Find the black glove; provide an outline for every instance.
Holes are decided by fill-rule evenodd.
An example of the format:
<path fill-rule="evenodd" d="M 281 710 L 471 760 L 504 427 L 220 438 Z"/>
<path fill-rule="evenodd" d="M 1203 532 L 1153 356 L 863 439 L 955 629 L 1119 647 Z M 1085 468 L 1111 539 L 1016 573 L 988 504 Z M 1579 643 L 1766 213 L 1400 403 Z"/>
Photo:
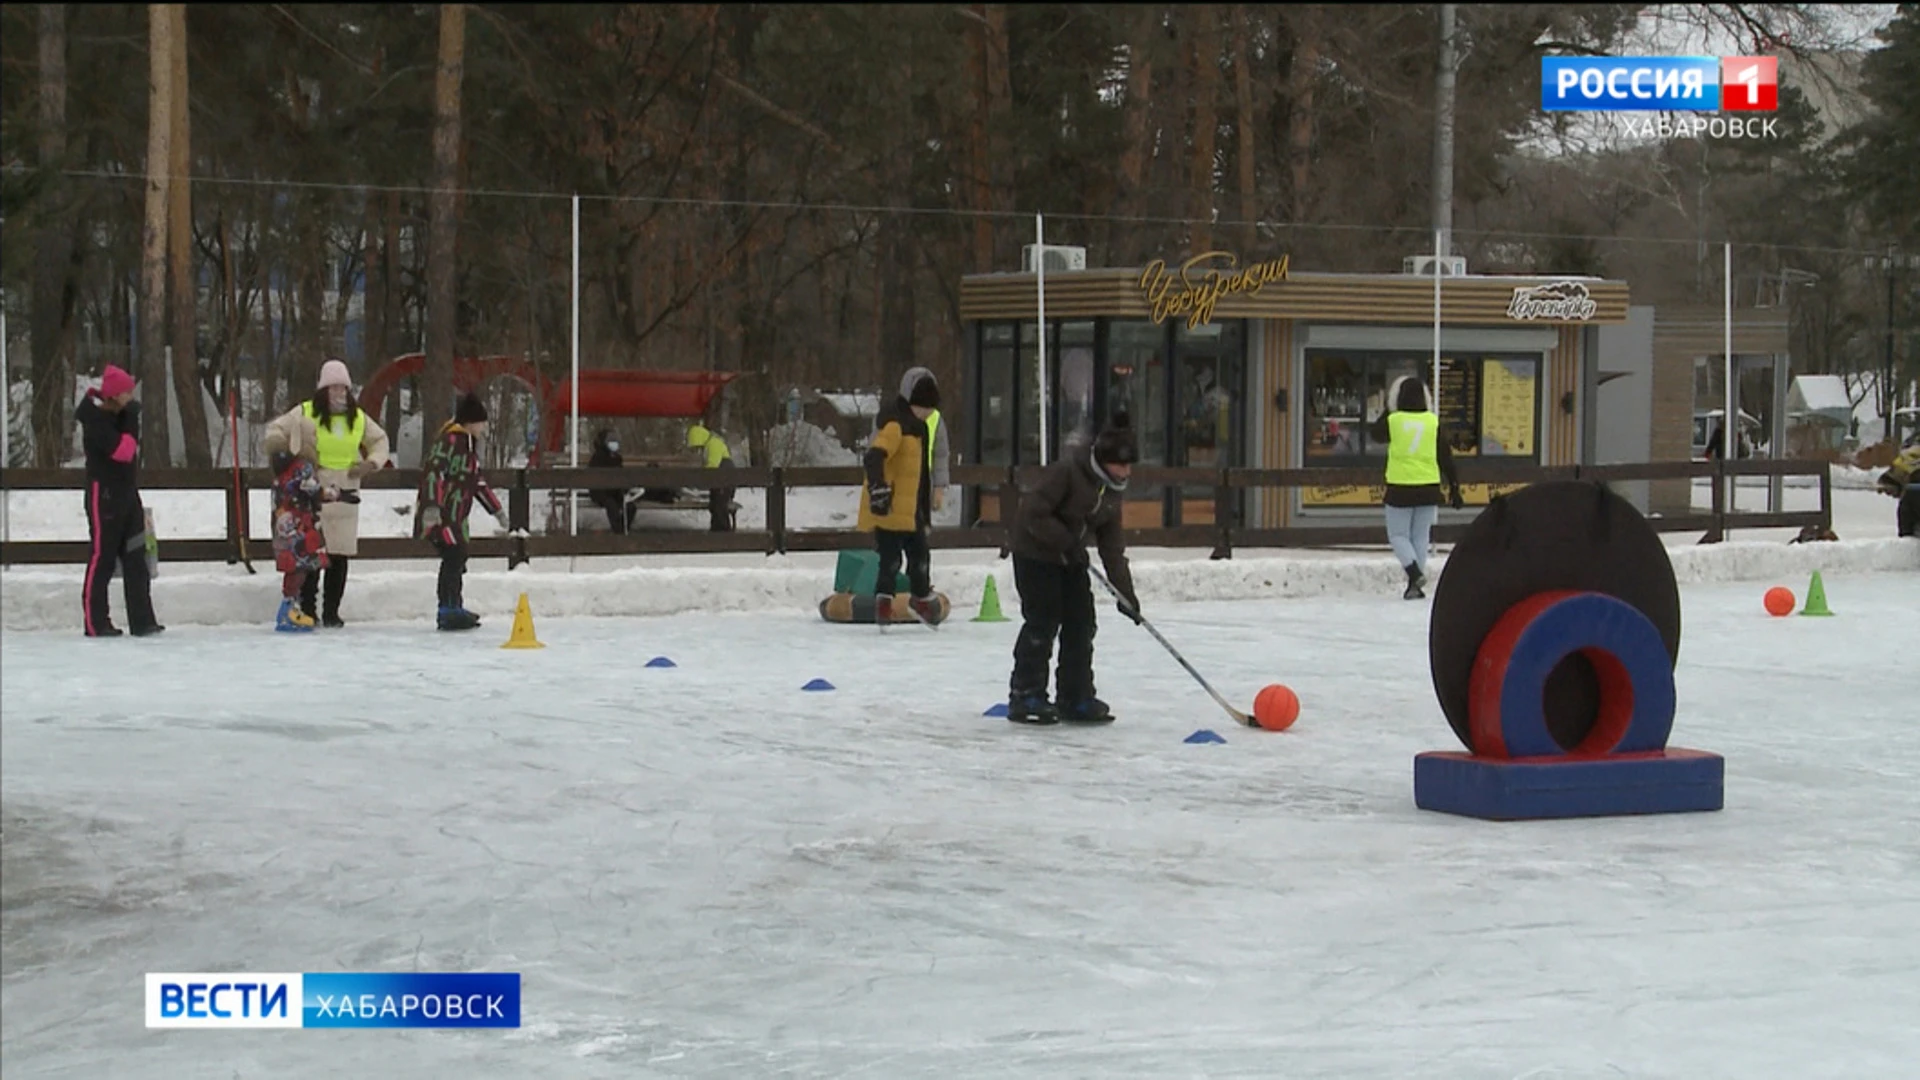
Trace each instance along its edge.
<path fill-rule="evenodd" d="M 1115 603 L 1120 614 L 1129 619 L 1137 625 L 1142 624 L 1142 617 L 1137 599 L 1133 598 L 1122 598 Z"/>
<path fill-rule="evenodd" d="M 1090 552 L 1083 546 L 1076 545 L 1068 549 L 1064 556 L 1064 564 L 1071 569 L 1086 569 L 1090 567 Z"/>
<path fill-rule="evenodd" d="M 1456 485 L 1452 488 L 1449 506 L 1454 510 L 1460 510 L 1464 509 L 1464 498 L 1460 487 Z"/>
<path fill-rule="evenodd" d="M 890 485 L 883 484 L 871 488 L 869 494 L 869 510 L 874 517 L 885 517 L 891 512 L 893 491 Z"/>

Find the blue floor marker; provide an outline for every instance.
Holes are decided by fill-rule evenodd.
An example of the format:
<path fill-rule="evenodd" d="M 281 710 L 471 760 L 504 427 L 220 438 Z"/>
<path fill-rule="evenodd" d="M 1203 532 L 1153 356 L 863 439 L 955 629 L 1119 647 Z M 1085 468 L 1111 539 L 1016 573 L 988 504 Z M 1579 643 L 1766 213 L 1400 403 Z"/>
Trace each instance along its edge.
<path fill-rule="evenodd" d="M 673 668 L 677 666 L 672 660 L 664 656 L 656 656 L 648 661 L 645 666 L 648 668 Z"/>
<path fill-rule="evenodd" d="M 1200 729 L 1185 738 L 1182 742 L 1190 744 L 1225 743 L 1224 737 L 1209 729 Z"/>
<path fill-rule="evenodd" d="M 836 689 L 833 685 L 823 678 L 815 678 L 800 688 L 805 691 L 830 691 Z"/>

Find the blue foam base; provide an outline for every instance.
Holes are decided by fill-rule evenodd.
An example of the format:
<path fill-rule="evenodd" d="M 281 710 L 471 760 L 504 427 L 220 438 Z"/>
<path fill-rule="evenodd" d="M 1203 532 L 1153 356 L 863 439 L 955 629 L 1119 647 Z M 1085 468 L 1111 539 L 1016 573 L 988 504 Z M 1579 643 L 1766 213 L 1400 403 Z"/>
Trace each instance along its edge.
<path fill-rule="evenodd" d="M 673 668 L 677 665 L 671 660 L 664 656 L 656 656 L 647 662 L 645 667 L 650 668 Z"/>
<path fill-rule="evenodd" d="M 1226 739 L 1210 729 L 1201 729 L 1195 731 L 1182 741 L 1187 744 L 1200 744 L 1225 743 Z"/>
<path fill-rule="evenodd" d="M 830 682 L 823 678 L 815 678 L 800 688 L 804 691 L 830 691 L 836 689 Z"/>
<path fill-rule="evenodd" d="M 1414 766 L 1414 801 L 1419 808 L 1489 820 L 1527 820 L 1721 810 L 1724 802 L 1724 759 L 1717 754 L 1671 747 L 1663 751 L 1594 758 L 1494 759 L 1457 752 L 1429 752 L 1416 755 Z"/>
<path fill-rule="evenodd" d="M 998 703 L 988 708 L 982 715 L 986 717 L 995 717 L 1004 718 L 1009 715 L 1009 708 L 1008 703 Z"/>

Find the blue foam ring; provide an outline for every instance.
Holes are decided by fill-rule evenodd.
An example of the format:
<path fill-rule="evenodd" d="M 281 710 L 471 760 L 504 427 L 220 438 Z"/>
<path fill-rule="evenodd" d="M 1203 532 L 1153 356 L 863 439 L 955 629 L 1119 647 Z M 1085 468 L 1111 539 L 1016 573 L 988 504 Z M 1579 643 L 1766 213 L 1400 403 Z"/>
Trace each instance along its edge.
<path fill-rule="evenodd" d="M 656 656 L 648 661 L 645 666 L 648 668 L 673 668 L 677 666 L 672 660 L 664 656 Z"/>
<path fill-rule="evenodd" d="M 998 717 L 1003 718 L 1008 716 L 1009 712 L 1009 707 L 1007 703 L 1003 702 L 989 707 L 982 715 L 986 717 Z"/>
<path fill-rule="evenodd" d="M 1626 603 L 1606 594 L 1566 592 L 1541 594 L 1515 607 L 1489 634 L 1477 663 L 1472 724 L 1475 753 L 1498 758 L 1558 757 L 1566 753 L 1552 738 L 1544 711 L 1544 687 L 1555 665 L 1574 652 L 1586 654 L 1601 683 L 1601 714 L 1580 754 L 1609 754 L 1657 751 L 1666 745 L 1675 713 L 1676 693 L 1671 662 L 1657 628 L 1645 615 Z"/>
<path fill-rule="evenodd" d="M 833 685 L 823 678 L 815 678 L 800 688 L 804 691 L 830 691 L 836 689 Z"/>
<path fill-rule="evenodd" d="M 1190 744 L 1226 743 L 1224 737 L 1209 729 L 1199 729 L 1186 737 L 1182 742 Z"/>

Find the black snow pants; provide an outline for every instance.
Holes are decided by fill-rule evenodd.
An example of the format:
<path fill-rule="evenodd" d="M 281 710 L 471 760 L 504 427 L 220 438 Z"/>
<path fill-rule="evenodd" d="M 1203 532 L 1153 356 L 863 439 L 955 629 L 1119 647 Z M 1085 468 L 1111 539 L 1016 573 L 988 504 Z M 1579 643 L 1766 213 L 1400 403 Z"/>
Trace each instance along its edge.
<path fill-rule="evenodd" d="M 463 609 L 463 584 L 468 558 L 468 549 L 465 543 L 444 544 L 435 539 L 434 545 L 441 558 L 437 583 L 438 605 L 441 612 Z"/>
<path fill-rule="evenodd" d="M 86 507 L 91 545 L 83 586 L 83 620 L 87 636 L 104 636 L 113 633 L 107 591 L 117 566 L 122 574 L 129 626 L 138 633 L 157 625 L 151 599 L 151 581 L 147 563 L 144 507 L 137 490 L 109 488 L 91 481 L 86 488 Z"/>
<path fill-rule="evenodd" d="M 1909 483 L 1899 501 L 1897 511 L 1897 536 L 1904 537 L 1920 535 L 1920 479 Z"/>
<path fill-rule="evenodd" d="M 329 554 L 328 565 L 323 572 L 310 572 L 304 580 L 301 588 L 300 605 L 302 612 L 311 618 L 323 616 L 329 619 L 337 619 L 347 580 L 350 557 Z M 316 613 L 316 602 L 321 599 L 321 584 L 324 579 L 324 604 Z"/>
<path fill-rule="evenodd" d="M 1014 667 L 1009 691 L 1015 696 L 1045 695 L 1055 638 L 1059 639 L 1060 648 L 1055 680 L 1058 702 L 1064 706 L 1096 697 L 1092 668 L 1093 642 L 1097 628 L 1090 573 L 1086 566 L 1071 567 L 1015 554 L 1012 558 L 1023 621 L 1014 649 Z"/>
<path fill-rule="evenodd" d="M 911 596 L 923 599 L 931 596 L 930 569 L 930 549 L 925 535 L 920 531 L 896 531 L 875 528 L 875 535 L 878 554 L 878 573 L 876 579 L 876 595 L 891 595 L 904 558 Z"/>

